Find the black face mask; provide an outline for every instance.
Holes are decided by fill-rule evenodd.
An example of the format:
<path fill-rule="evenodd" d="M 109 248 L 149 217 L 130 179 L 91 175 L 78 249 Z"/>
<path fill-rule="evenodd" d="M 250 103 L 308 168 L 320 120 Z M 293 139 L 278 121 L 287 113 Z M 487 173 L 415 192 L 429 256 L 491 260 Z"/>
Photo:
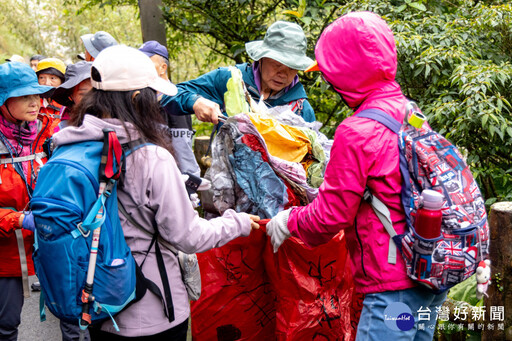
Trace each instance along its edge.
<path fill-rule="evenodd" d="M 344 98 L 342 94 L 336 90 L 336 89 L 333 85 L 333 84 L 326 80 L 322 73 L 322 80 L 328 84 L 339 96 L 343 103 L 348 107 L 354 110 L 354 111 L 358 108 L 351 108 L 350 106 Z"/>

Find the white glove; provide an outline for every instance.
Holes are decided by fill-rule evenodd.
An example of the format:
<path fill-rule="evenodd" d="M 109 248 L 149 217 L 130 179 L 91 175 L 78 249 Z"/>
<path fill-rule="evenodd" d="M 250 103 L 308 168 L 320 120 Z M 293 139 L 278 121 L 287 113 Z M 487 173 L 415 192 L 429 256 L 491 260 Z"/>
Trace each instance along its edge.
<path fill-rule="evenodd" d="M 200 201 L 199 197 L 197 193 L 192 193 L 194 194 L 189 195 L 190 200 L 192 204 L 193 208 L 196 208 L 200 206 Z"/>
<path fill-rule="evenodd" d="M 210 180 L 203 178 L 201 178 L 201 183 L 198 188 L 197 191 L 199 192 L 209 190 L 211 188 L 211 184 Z"/>
<path fill-rule="evenodd" d="M 274 253 L 276 253 L 278 249 L 285 240 L 291 236 L 291 235 L 287 227 L 288 218 L 291 211 L 291 208 L 280 212 L 267 223 L 266 228 L 267 235 L 271 238 L 271 242 L 273 246 Z"/>
<path fill-rule="evenodd" d="M 210 189 L 211 187 L 211 183 L 208 179 L 202 178 L 200 178 L 196 176 L 193 176 L 197 179 L 200 179 L 200 183 L 197 188 L 197 189 L 193 190 L 196 192 L 204 191 Z M 183 180 L 186 184 L 187 186 L 187 181 L 189 180 L 190 176 L 191 175 L 184 173 L 186 174 L 181 174 Z"/>
<path fill-rule="evenodd" d="M 200 206 L 200 200 L 197 193 L 199 191 L 203 191 L 207 190 L 211 188 L 211 183 L 209 180 L 195 176 L 193 177 L 195 178 L 197 182 L 188 183 L 186 182 L 189 180 L 190 176 L 189 174 L 182 174 L 182 178 L 186 185 L 187 190 L 189 194 L 189 198 L 194 208 L 196 208 Z M 187 185 L 194 186 L 194 188 L 191 188 L 187 187 Z M 196 184 L 199 182 L 199 185 Z"/>

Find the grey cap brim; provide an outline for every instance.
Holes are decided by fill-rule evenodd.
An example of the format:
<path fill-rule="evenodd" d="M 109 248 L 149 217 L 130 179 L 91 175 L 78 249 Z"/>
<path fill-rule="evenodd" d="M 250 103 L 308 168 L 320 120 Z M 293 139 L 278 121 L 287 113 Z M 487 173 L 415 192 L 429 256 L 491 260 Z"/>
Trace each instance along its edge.
<path fill-rule="evenodd" d="M 51 97 L 54 100 L 58 103 L 62 105 L 69 106 L 72 102 L 68 99 L 69 95 L 69 90 L 81 83 L 83 81 L 90 78 L 90 74 L 83 74 L 79 76 L 72 78 L 58 86 L 55 90 Z"/>
<path fill-rule="evenodd" d="M 91 40 L 94 35 L 95 34 L 85 34 L 80 37 L 88 53 L 94 58 L 96 58 L 100 51 L 97 50 L 92 44 Z"/>
<path fill-rule="evenodd" d="M 277 61 L 283 64 L 292 69 L 299 70 L 304 70 L 308 68 L 314 61 L 314 60 L 310 58 L 305 55 L 299 55 L 292 53 L 285 53 L 276 51 L 264 46 L 263 45 L 263 39 L 258 41 L 253 41 L 245 43 L 246 50 L 250 58 L 255 61 L 259 61 L 263 57 L 269 58 Z"/>
<path fill-rule="evenodd" d="M 41 85 L 30 85 L 15 89 L 4 94 L 0 95 L 0 106 L 4 104 L 6 100 L 10 98 L 31 95 L 39 95 L 45 98 L 51 96 L 55 88 L 50 86 Z"/>

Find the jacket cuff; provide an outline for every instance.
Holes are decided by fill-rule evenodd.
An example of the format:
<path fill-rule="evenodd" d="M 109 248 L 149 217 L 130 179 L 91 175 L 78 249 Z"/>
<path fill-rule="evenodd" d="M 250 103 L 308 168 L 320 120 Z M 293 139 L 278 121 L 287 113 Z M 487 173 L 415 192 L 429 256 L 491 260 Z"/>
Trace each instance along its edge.
<path fill-rule="evenodd" d="M 198 99 L 202 97 L 201 95 L 197 94 L 192 94 L 188 99 L 186 103 L 187 110 L 193 114 L 194 114 L 194 112 L 193 107 L 195 103 Z"/>
<path fill-rule="evenodd" d="M 9 220 L 8 226 L 9 226 L 13 229 L 11 230 L 21 229 L 21 227 L 19 224 L 19 220 L 23 212 L 14 212 L 8 216 L 8 222 Z"/>

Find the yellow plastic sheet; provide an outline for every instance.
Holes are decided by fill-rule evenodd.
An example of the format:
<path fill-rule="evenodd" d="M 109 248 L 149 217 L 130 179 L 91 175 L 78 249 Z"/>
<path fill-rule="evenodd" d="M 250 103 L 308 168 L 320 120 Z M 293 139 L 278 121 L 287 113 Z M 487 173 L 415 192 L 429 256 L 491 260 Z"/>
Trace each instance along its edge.
<path fill-rule="evenodd" d="M 307 136 L 300 130 L 291 126 L 281 124 L 269 117 L 256 114 L 250 114 L 249 117 L 256 128 L 265 140 L 269 153 L 273 156 L 292 162 L 300 162 L 311 148 L 311 143 Z"/>

